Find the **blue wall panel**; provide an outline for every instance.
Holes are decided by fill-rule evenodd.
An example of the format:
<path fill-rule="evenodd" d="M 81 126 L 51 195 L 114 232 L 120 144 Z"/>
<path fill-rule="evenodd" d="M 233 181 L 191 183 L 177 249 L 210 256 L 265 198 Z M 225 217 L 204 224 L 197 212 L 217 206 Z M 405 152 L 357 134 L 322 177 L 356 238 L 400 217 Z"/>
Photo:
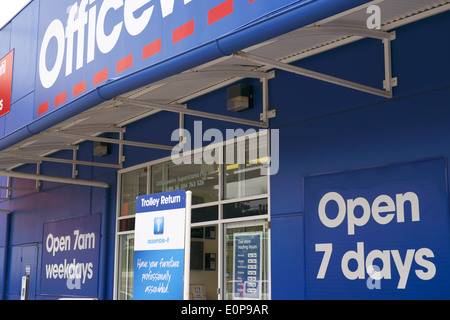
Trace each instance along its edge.
<path fill-rule="evenodd" d="M 13 133 L 17 129 L 17 125 L 25 125 L 32 120 L 32 114 L 34 106 L 34 95 L 32 91 L 29 94 L 23 97 L 16 101 L 12 104 L 10 112 L 4 116 L 5 120 L 5 125 L 4 129 L 6 135 Z M 16 84 L 20 83 L 20 81 L 14 81 Z M 8 119 L 14 119 L 14 121 L 8 121 Z"/>
<path fill-rule="evenodd" d="M 28 6 L 23 9 L 11 23 L 11 31 L 14 36 L 11 39 L 11 49 L 15 49 L 14 56 L 14 70 L 12 94 L 12 104 L 26 95 L 34 91 L 35 77 L 37 65 L 37 31 L 39 8 L 39 1 L 32 1 Z M 28 123 L 32 120 L 33 109 L 26 110 Z M 14 129 L 23 126 L 18 124 Z"/>
<path fill-rule="evenodd" d="M 304 277 L 305 267 L 304 238 L 303 234 L 304 224 L 304 217 L 301 215 L 291 215 L 293 216 L 276 217 L 271 220 L 271 264 L 272 270 L 271 277 L 272 299 L 283 300 L 300 300 L 305 298 L 305 281 Z M 281 248 L 285 248 L 283 251 Z"/>

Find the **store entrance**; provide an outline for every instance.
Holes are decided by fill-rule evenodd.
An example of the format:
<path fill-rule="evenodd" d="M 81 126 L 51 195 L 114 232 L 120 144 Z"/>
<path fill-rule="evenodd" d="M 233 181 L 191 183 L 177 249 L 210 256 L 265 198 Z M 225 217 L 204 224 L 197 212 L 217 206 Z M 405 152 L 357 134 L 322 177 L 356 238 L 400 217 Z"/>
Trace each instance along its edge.
<path fill-rule="evenodd" d="M 209 225 L 207 226 L 195 227 L 191 229 L 191 245 L 190 274 L 190 300 L 218 300 L 218 260 L 219 256 L 218 235 L 218 225 Z"/>
<path fill-rule="evenodd" d="M 191 228 L 190 289 L 190 300 L 216 300 L 220 299 L 231 300 L 263 300 L 270 299 L 269 295 L 270 291 L 268 277 L 268 233 L 266 220 L 253 220 L 248 221 L 229 223 L 223 223 L 212 225 L 198 226 Z"/>

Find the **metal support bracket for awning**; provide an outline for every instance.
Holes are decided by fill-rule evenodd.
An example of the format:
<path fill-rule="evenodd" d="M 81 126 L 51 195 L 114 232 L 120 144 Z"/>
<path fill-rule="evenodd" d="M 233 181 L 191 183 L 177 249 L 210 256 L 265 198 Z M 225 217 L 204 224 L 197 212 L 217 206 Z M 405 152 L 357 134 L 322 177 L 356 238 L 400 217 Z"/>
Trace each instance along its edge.
<path fill-rule="evenodd" d="M 5 176 L 7 177 L 7 181 L 6 186 L 0 186 L 0 190 L 6 190 L 6 196 L 4 197 L 0 197 L 0 200 L 10 200 L 11 198 L 11 192 L 14 191 L 36 192 L 39 192 L 40 188 L 41 185 L 40 180 L 36 179 L 36 183 L 35 188 L 31 188 L 13 187 L 12 185 L 11 176 L 7 175 L 1 175 L 0 173 L 0 176 Z M 36 170 L 36 176 L 40 176 L 40 166 L 41 162 L 37 162 L 36 165 L 37 165 Z"/>
<path fill-rule="evenodd" d="M 166 111 L 180 114 L 189 115 L 223 121 L 242 124 L 255 127 L 268 128 L 268 122 L 251 120 L 223 115 L 185 108 L 183 105 L 163 104 L 155 102 L 145 101 L 123 97 L 121 96 L 114 98 L 115 102 L 116 100 L 125 104 L 137 106 L 154 110 Z"/>
<path fill-rule="evenodd" d="M 268 67 L 278 69 L 319 80 L 379 96 L 387 98 L 393 98 L 393 92 L 392 88 L 397 85 L 398 78 L 392 78 L 391 42 L 396 39 L 396 35 L 395 31 L 390 33 L 385 31 L 364 29 L 351 27 L 309 27 L 297 31 L 285 37 L 299 37 L 312 34 L 320 34 L 324 35 L 331 34 L 337 34 L 382 40 L 384 50 L 385 78 L 383 82 L 384 90 L 332 76 L 310 70 L 272 59 L 241 51 L 234 53 L 233 57 L 245 60 L 253 63 L 257 63 Z"/>
<path fill-rule="evenodd" d="M 0 170 L 0 176 L 4 176 L 12 178 L 19 178 L 32 180 L 36 180 L 54 182 L 71 184 L 95 187 L 105 188 L 109 188 L 108 184 L 104 182 L 87 180 L 79 179 L 67 178 L 51 176 L 48 175 L 34 174 L 18 172 L 5 170 Z"/>

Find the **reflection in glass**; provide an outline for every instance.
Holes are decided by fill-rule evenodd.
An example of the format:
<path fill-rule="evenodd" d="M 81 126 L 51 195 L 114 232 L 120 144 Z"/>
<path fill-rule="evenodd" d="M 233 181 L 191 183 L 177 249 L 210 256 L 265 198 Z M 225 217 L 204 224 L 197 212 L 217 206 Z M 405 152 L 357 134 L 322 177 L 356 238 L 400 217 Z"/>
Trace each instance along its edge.
<path fill-rule="evenodd" d="M 119 236 L 119 260 L 118 271 L 118 300 L 133 300 L 133 288 L 134 254 L 134 234 L 127 234 Z"/>
<path fill-rule="evenodd" d="M 210 221 L 217 220 L 218 218 L 218 206 L 212 206 L 208 207 L 204 207 L 193 209 L 192 208 L 192 212 L 191 223 Z"/>
<path fill-rule="evenodd" d="M 243 217 L 259 215 L 264 215 L 268 213 L 267 197 L 262 199 L 252 200 L 249 201 L 237 202 L 223 205 L 223 218 L 226 219 Z"/>
<path fill-rule="evenodd" d="M 143 168 L 141 169 L 126 173 L 121 176 L 121 206 L 120 215 L 123 216 L 134 215 L 136 212 L 136 197 L 147 194 L 147 168 Z"/>
<path fill-rule="evenodd" d="M 152 166 L 152 193 L 167 192 L 177 190 L 181 190 L 192 191 L 192 205 L 216 201 L 218 200 L 218 190 L 219 178 L 218 176 L 219 168 L 217 164 L 208 164 L 204 163 L 196 165 L 192 159 L 191 164 L 175 164 L 171 161 Z"/>
<path fill-rule="evenodd" d="M 267 137 L 265 134 L 249 139 L 241 139 L 236 143 L 228 144 L 224 147 L 225 159 L 224 182 L 224 199 L 231 199 L 248 196 L 266 194 L 268 180 L 267 176 L 262 174 L 268 163 L 267 150 Z"/>

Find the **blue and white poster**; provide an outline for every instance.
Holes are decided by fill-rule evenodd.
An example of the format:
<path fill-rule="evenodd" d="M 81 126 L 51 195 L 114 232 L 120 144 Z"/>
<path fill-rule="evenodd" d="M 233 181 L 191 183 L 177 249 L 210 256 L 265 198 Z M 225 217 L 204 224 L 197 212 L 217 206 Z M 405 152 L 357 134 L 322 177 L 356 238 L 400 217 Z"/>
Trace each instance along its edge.
<path fill-rule="evenodd" d="M 134 275 L 134 281 L 133 300 L 182 300 L 184 291 L 185 251 L 186 209 L 186 192 L 183 190 L 137 197 L 135 230 Z"/>
<path fill-rule="evenodd" d="M 100 224 L 101 216 L 97 214 L 70 219 L 48 222 L 44 223 L 44 227 L 41 280 L 41 294 L 47 295 L 64 296 L 89 297 L 97 297 L 98 287 L 98 275 L 100 243 Z"/>
<path fill-rule="evenodd" d="M 380 167 L 304 177 L 306 273 L 307 299 L 450 299 L 450 224 L 447 179 L 447 164 L 445 158 L 434 159 Z"/>
<path fill-rule="evenodd" d="M 233 264 L 235 282 L 234 283 L 234 299 L 260 299 L 261 295 L 261 270 L 262 238 L 262 232 L 248 232 L 246 233 L 238 233 L 234 235 L 234 266 Z"/>

